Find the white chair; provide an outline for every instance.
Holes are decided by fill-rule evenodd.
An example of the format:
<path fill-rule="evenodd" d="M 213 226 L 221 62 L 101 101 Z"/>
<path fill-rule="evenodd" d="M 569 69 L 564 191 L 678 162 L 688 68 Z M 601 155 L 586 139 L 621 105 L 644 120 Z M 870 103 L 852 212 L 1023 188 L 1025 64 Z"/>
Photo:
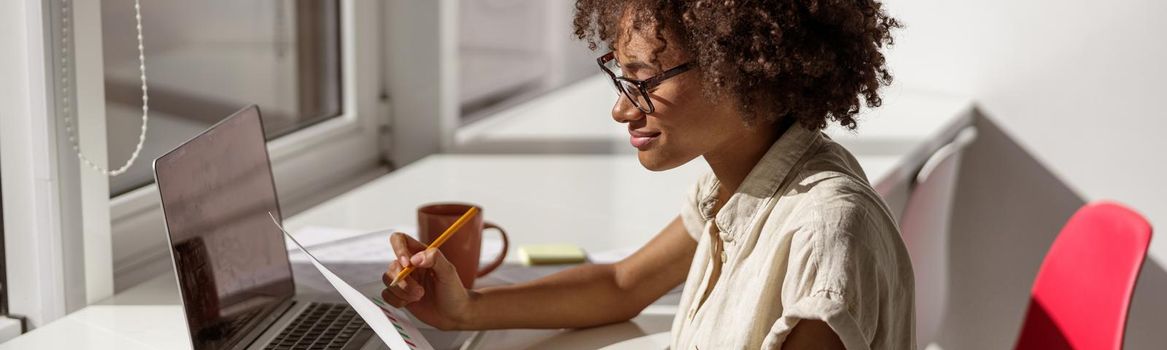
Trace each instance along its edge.
<path fill-rule="evenodd" d="M 962 152 L 976 137 L 975 127 L 967 127 L 959 132 L 952 142 L 940 148 L 927 159 L 917 174 L 901 220 L 901 231 L 910 256 L 915 274 L 916 326 L 917 347 L 926 349 L 939 335 L 944 318 L 948 292 L 948 242 L 949 222 L 956 186 L 960 160 Z"/>

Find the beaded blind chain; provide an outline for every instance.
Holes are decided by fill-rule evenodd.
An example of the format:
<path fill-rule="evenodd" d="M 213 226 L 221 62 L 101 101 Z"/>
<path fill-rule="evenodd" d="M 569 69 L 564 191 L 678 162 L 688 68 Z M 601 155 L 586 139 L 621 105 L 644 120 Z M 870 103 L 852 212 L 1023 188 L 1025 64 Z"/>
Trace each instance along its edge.
<path fill-rule="evenodd" d="M 66 130 L 71 146 L 80 161 L 88 167 L 107 176 L 117 176 L 124 173 L 131 167 L 138 157 L 143 146 L 147 131 L 148 113 L 148 99 L 144 57 L 144 50 L 141 19 L 140 0 L 135 0 L 134 5 L 137 35 L 137 44 L 142 97 L 142 108 L 141 127 L 136 146 L 130 157 L 121 167 L 111 170 L 92 161 L 81 152 L 78 141 L 73 129 L 70 95 L 69 68 L 69 48 L 71 44 L 71 24 L 70 5 L 72 0 L 61 0 L 62 10 L 61 63 L 60 67 L 62 99 L 62 108 Z"/>

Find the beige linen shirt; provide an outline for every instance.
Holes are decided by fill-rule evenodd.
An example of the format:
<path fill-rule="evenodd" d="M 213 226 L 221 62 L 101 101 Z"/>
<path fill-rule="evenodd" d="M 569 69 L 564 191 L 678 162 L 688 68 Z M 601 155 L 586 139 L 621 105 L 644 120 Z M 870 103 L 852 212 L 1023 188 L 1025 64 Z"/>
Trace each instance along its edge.
<path fill-rule="evenodd" d="M 881 198 L 873 191 L 857 161 L 848 151 L 819 132 L 794 125 L 775 142 L 728 201 L 713 215 L 719 183 L 711 173 L 700 178 L 680 214 L 687 230 L 698 243 L 672 330 L 672 349 L 779 349 L 799 320 L 810 319 L 825 321 L 849 349 L 914 349 L 914 290 L 912 266 L 895 222 Z"/>

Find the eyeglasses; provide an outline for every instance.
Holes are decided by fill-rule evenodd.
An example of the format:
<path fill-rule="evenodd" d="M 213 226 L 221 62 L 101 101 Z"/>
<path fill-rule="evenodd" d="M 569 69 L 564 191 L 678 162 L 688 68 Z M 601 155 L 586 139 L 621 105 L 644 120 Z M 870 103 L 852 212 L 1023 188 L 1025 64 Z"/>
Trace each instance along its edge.
<path fill-rule="evenodd" d="M 616 61 L 614 52 L 610 52 L 598 58 L 597 62 L 603 71 L 608 74 L 617 90 L 630 100 L 634 106 L 644 113 L 649 114 L 653 113 L 655 109 L 649 97 L 649 91 L 657 87 L 665 80 L 689 70 L 692 66 L 688 62 L 675 67 L 653 77 L 643 80 L 630 79 L 622 76 L 622 70 Z"/>

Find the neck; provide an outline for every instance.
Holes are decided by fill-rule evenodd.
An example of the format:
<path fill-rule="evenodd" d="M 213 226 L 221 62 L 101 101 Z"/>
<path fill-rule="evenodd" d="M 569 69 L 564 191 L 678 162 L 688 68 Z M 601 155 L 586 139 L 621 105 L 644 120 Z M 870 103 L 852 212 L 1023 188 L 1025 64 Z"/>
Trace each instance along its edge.
<path fill-rule="evenodd" d="M 739 188 L 751 171 L 786 129 L 778 130 L 771 125 L 760 125 L 753 128 L 742 127 L 741 133 L 730 138 L 715 150 L 703 155 L 720 183 L 718 190 L 718 204 L 724 204 Z"/>

